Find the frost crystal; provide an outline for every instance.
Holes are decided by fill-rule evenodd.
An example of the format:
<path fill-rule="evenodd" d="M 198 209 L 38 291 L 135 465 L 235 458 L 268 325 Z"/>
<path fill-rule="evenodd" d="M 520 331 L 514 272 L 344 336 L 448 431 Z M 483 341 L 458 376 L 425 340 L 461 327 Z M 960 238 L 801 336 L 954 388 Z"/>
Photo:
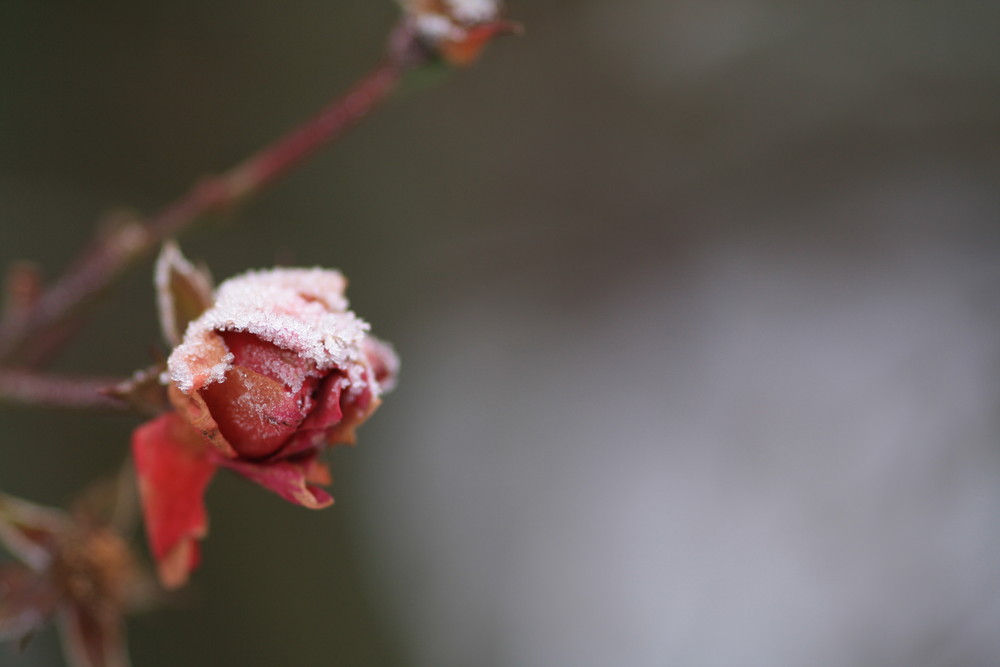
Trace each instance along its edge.
<path fill-rule="evenodd" d="M 402 0 L 401 4 L 414 17 L 416 30 L 424 38 L 434 42 L 446 40 L 461 40 L 466 34 L 466 29 L 482 24 L 497 20 L 500 14 L 500 2 L 496 0 Z"/>
<path fill-rule="evenodd" d="M 430 13 L 421 15 L 416 18 L 416 26 L 418 31 L 423 37 L 435 42 L 446 39 L 461 37 L 464 31 L 454 25 L 449 18 L 441 14 Z"/>
<path fill-rule="evenodd" d="M 456 20 L 463 23 L 481 23 L 493 20 L 497 18 L 499 13 L 499 3 L 495 0 L 445 0 L 445 3 Z"/>
<path fill-rule="evenodd" d="M 363 388 L 364 359 L 360 349 L 370 326 L 350 311 L 344 292 L 347 282 L 338 271 L 313 269 L 281 269 L 254 271 L 229 279 L 218 287 L 215 305 L 189 324 L 182 343 L 172 353 L 168 361 L 169 378 L 185 393 L 222 380 L 233 362 L 233 357 L 218 334 L 222 332 L 247 332 L 315 363 L 318 371 L 339 369 L 345 372 L 354 391 Z"/>

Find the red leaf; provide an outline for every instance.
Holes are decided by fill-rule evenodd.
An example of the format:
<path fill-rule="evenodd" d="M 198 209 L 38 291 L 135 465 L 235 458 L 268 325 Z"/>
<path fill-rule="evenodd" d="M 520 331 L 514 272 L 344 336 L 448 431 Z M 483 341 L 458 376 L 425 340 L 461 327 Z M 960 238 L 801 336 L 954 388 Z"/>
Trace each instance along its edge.
<path fill-rule="evenodd" d="M 198 541 L 207 535 L 207 517 L 203 499 L 206 488 L 216 469 L 214 453 L 209 444 L 175 413 L 167 413 L 137 428 L 133 434 L 132 443 L 147 532 L 161 581 L 168 588 L 178 587 L 187 581 L 190 572 L 196 567 L 199 557 Z"/>

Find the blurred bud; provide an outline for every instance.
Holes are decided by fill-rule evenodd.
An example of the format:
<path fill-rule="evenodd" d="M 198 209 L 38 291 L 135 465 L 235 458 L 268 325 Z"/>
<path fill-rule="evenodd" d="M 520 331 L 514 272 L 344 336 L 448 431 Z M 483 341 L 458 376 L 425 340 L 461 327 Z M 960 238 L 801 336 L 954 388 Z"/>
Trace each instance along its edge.
<path fill-rule="evenodd" d="M 497 35 L 521 32 L 520 25 L 502 19 L 502 3 L 497 0 L 401 0 L 404 10 L 410 19 L 418 38 L 428 49 L 452 65 L 465 66 L 475 61 L 485 46 Z"/>
<path fill-rule="evenodd" d="M 123 539 L 109 524 L 95 523 L 81 515 L 75 516 L 0 494 L 0 542 L 22 562 L 0 566 L 0 638 L 15 641 L 22 649 L 38 629 L 54 617 L 59 623 L 65 652 L 73 667 L 124 667 L 128 664 L 122 618 L 139 577 L 131 552 Z"/>

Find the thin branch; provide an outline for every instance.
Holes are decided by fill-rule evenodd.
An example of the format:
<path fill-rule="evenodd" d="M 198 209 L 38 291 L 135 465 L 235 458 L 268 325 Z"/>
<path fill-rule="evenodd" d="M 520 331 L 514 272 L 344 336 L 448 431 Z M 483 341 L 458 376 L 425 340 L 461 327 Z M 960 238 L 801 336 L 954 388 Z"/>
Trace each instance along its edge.
<path fill-rule="evenodd" d="M 89 410 L 123 410 L 129 408 L 129 404 L 121 399 L 114 398 L 106 394 L 108 390 L 122 382 L 121 378 L 85 378 L 47 375 L 15 370 L 0 371 L 0 403 L 11 403 L 23 405 L 54 408 Z"/>
<path fill-rule="evenodd" d="M 310 120 L 226 172 L 203 180 L 179 199 L 146 222 L 134 220 L 115 225 L 113 231 L 103 233 L 57 281 L 44 290 L 24 317 L 6 320 L 0 328 L 0 365 L 9 366 L 29 362 L 36 356 L 31 352 L 35 342 L 44 338 L 51 341 L 51 334 L 86 309 L 129 268 L 156 249 L 163 240 L 179 233 L 207 215 L 223 212 L 274 183 L 323 147 L 330 144 L 387 98 L 394 90 L 405 72 L 425 61 L 426 56 L 409 26 L 404 23 L 392 33 L 385 60 L 345 95 L 337 98 Z"/>

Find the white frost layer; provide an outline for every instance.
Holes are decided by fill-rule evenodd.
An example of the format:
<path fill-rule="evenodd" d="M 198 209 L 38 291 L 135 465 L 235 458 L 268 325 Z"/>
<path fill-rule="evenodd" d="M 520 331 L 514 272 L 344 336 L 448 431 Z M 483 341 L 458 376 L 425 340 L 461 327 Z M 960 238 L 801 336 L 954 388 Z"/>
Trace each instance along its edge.
<path fill-rule="evenodd" d="M 418 16 L 415 24 L 418 32 L 425 38 L 435 42 L 447 39 L 459 39 L 464 35 L 464 31 L 457 27 L 448 17 L 441 14 L 429 13 Z"/>
<path fill-rule="evenodd" d="M 495 0 L 445 0 L 445 4 L 454 18 L 459 22 L 469 24 L 481 23 L 493 20 L 498 17 L 500 3 Z"/>
<path fill-rule="evenodd" d="M 279 269 L 252 271 L 225 281 L 218 288 L 215 305 L 189 324 L 182 343 L 171 354 L 168 361 L 169 378 L 185 393 L 223 379 L 233 360 L 232 354 L 219 355 L 217 332 L 248 332 L 314 362 L 321 372 L 337 368 L 346 372 L 353 391 L 363 387 L 363 371 L 366 363 L 360 347 L 370 326 L 350 311 L 344 292 L 347 280 L 337 271 L 312 268 L 308 269 Z"/>
<path fill-rule="evenodd" d="M 414 19 L 417 32 L 425 39 L 435 42 L 446 40 L 462 40 L 466 35 L 466 29 L 498 19 L 501 12 L 501 3 L 497 0 L 401 0 L 401 4 Z"/>

